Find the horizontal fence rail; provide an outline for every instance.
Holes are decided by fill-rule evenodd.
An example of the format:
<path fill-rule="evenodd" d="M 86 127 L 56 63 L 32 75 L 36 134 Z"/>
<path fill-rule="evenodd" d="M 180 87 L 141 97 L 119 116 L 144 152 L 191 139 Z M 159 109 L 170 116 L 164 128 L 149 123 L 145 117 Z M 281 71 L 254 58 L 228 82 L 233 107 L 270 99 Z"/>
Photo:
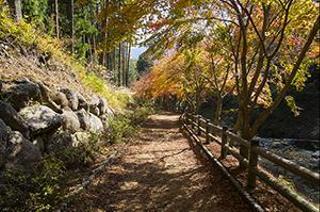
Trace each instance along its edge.
<path fill-rule="evenodd" d="M 316 173 L 291 161 L 277 155 L 269 151 L 259 147 L 259 140 L 253 140 L 249 141 L 242 138 L 229 130 L 225 127 L 216 126 L 207 119 L 199 115 L 187 114 L 183 114 L 180 119 L 183 124 L 183 126 L 193 134 L 192 136 L 199 136 L 203 135 L 205 137 L 206 143 L 213 141 L 217 143 L 221 146 L 221 151 L 219 159 L 224 159 L 229 154 L 236 158 L 240 164 L 247 168 L 247 189 L 250 193 L 255 189 L 257 177 L 258 178 L 278 192 L 298 207 L 304 211 L 310 211 L 319 212 L 320 210 L 309 201 L 302 196 L 293 191 L 288 187 L 281 184 L 267 172 L 258 167 L 259 157 L 263 158 L 302 178 L 306 181 L 316 186 L 320 186 L 320 177 L 319 173 Z M 246 157 L 240 154 L 239 148 L 236 146 L 238 145 L 248 148 L 248 156 Z"/>

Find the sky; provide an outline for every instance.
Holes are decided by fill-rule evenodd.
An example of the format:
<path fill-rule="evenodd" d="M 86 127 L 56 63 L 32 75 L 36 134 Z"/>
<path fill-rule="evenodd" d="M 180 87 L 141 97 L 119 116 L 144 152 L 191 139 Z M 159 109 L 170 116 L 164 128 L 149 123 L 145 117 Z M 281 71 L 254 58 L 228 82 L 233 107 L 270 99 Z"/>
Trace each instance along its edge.
<path fill-rule="evenodd" d="M 138 59 L 139 57 L 146 49 L 145 47 L 141 47 L 135 46 L 137 47 L 132 47 L 131 52 L 132 52 L 131 55 L 131 59 Z"/>

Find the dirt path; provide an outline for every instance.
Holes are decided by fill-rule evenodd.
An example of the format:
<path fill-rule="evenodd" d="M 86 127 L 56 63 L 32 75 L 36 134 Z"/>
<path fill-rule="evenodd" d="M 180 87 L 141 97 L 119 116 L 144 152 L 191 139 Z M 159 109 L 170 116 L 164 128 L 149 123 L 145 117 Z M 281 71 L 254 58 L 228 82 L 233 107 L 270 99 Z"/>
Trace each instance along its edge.
<path fill-rule="evenodd" d="M 72 211 L 212 211 L 217 212 L 221 211 L 225 212 L 230 211 L 250 211 L 247 204 L 242 200 L 234 189 L 219 171 L 211 168 L 204 163 L 199 161 L 190 147 L 188 142 L 179 131 L 177 124 L 178 116 L 170 114 L 152 115 L 141 131 L 136 137 L 135 142 L 128 146 L 123 155 L 116 159 L 90 187 L 86 192 L 82 193 L 80 197 L 69 210 Z"/>

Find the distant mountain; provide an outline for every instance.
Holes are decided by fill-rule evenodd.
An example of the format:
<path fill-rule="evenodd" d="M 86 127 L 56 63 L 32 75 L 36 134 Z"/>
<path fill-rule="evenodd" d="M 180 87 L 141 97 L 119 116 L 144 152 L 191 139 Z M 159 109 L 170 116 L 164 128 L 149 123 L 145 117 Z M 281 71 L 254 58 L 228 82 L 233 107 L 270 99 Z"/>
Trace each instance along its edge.
<path fill-rule="evenodd" d="M 138 59 L 141 54 L 145 51 L 146 51 L 146 48 L 144 47 L 132 47 L 131 52 L 131 59 Z"/>

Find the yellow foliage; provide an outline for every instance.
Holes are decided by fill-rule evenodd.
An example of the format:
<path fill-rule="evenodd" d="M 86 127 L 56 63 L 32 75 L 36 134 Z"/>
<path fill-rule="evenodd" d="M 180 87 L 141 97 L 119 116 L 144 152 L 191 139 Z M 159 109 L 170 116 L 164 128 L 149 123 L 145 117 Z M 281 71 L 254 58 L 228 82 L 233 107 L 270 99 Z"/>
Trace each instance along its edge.
<path fill-rule="evenodd" d="M 174 55 L 166 57 L 161 59 L 155 64 L 150 72 L 144 76 L 135 84 L 134 89 L 136 95 L 149 98 L 157 98 L 162 96 L 166 96 L 173 95 L 180 97 L 182 96 L 182 76 L 184 67 L 184 59 L 182 55 Z"/>
<path fill-rule="evenodd" d="M 169 56 L 165 56 L 156 63 L 148 74 L 135 84 L 134 90 L 137 95 L 149 98 L 156 98 L 164 96 L 175 96 L 181 100 L 185 100 L 191 96 L 197 95 L 201 98 L 204 98 L 213 92 L 215 92 L 221 88 L 226 75 L 224 65 L 219 66 L 214 72 L 214 73 L 217 78 L 217 84 L 210 83 L 213 79 L 213 69 L 211 71 L 209 53 L 203 48 L 197 48 L 199 49 L 187 50 L 181 53 L 177 52 L 173 53 Z M 233 82 L 231 73 L 227 80 L 226 86 L 223 88 L 228 92 L 232 90 Z"/>
<path fill-rule="evenodd" d="M 131 99 L 129 92 L 122 91 L 118 90 L 112 88 L 108 85 L 103 80 L 93 73 L 88 73 L 85 67 L 79 63 L 78 63 L 76 59 L 66 52 L 65 53 L 62 49 L 61 41 L 57 39 L 51 37 L 41 32 L 36 30 L 33 26 L 21 20 L 19 23 L 8 17 L 8 12 L 6 8 L 2 6 L 0 1 L 0 7 L 3 7 L 0 10 L 0 39 L 6 37 L 12 37 L 27 46 L 33 45 L 37 46 L 38 50 L 44 53 L 49 53 L 57 61 L 70 67 L 73 72 L 77 75 L 83 85 L 88 89 L 106 98 L 112 107 L 120 110 L 124 108 Z"/>

